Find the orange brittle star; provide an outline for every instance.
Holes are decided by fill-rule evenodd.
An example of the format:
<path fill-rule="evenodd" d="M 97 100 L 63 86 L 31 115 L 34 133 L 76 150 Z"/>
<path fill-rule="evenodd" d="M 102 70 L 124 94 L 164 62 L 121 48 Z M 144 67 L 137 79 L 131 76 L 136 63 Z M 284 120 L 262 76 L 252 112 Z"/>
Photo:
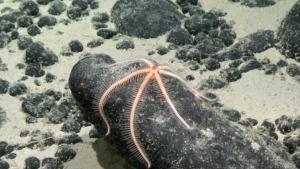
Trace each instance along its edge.
<path fill-rule="evenodd" d="M 178 80 L 198 99 L 203 98 L 209 101 L 214 101 L 218 99 L 211 99 L 206 97 L 193 88 L 182 78 L 178 75 L 171 71 L 170 67 L 162 66 L 157 66 L 149 60 L 145 59 L 138 59 L 136 60 L 128 60 L 109 65 L 106 67 L 108 68 L 118 64 L 129 62 L 137 62 L 139 61 L 144 63 L 150 67 L 148 68 L 137 70 L 123 78 L 115 82 L 107 88 L 100 98 L 96 101 L 97 108 L 101 116 L 104 121 L 107 128 L 106 136 L 110 134 L 111 130 L 110 125 L 104 111 L 104 106 L 107 100 L 112 93 L 117 89 L 129 82 L 134 78 L 145 73 L 146 75 L 138 89 L 137 93 L 134 97 L 129 116 L 129 135 L 133 145 L 131 150 L 138 160 L 143 163 L 149 168 L 151 167 L 151 162 L 146 153 L 140 142 L 136 133 L 136 119 L 137 109 L 138 103 L 142 96 L 144 90 L 151 79 L 155 79 L 156 82 L 163 96 L 167 102 L 172 111 L 178 119 L 188 130 L 192 130 L 193 126 L 189 125 L 182 117 L 178 111 L 170 98 L 162 79 L 161 74 L 172 77 Z"/>

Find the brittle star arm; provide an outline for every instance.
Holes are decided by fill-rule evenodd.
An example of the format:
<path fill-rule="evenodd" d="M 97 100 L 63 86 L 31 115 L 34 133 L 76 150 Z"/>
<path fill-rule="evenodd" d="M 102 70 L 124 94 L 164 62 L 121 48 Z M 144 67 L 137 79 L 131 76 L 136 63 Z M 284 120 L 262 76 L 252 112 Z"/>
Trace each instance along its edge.
<path fill-rule="evenodd" d="M 148 169 L 149 168 L 151 167 L 151 163 L 145 152 L 140 145 L 136 137 L 135 129 L 135 125 L 134 127 L 136 121 L 135 119 L 136 113 L 136 109 L 139 101 L 141 97 L 143 92 L 147 85 L 153 75 L 153 74 L 150 70 L 150 73 L 146 76 L 141 85 L 134 100 L 130 114 L 130 134 L 132 138 L 134 144 L 137 148 L 138 151 L 147 164 Z"/>
<path fill-rule="evenodd" d="M 170 68 L 163 66 L 159 71 L 159 73 L 170 76 L 177 79 L 184 84 L 184 85 L 190 92 L 194 94 L 194 95 L 197 99 L 204 98 L 206 100 L 211 101 L 215 101 L 219 99 L 217 98 L 212 99 L 207 97 L 203 95 L 199 92 L 193 88 L 182 78 L 174 73 L 166 71 L 167 70 L 171 70 Z"/>
<path fill-rule="evenodd" d="M 192 129 L 192 127 L 186 123 L 186 122 L 180 115 L 174 105 L 170 99 L 169 95 L 168 94 L 162 81 L 161 77 L 158 72 L 155 72 L 155 75 L 158 85 L 160 88 L 164 96 L 171 108 L 174 112 L 177 118 L 190 130 Z"/>
<path fill-rule="evenodd" d="M 109 96 L 114 90 L 115 89 L 119 86 L 124 84 L 125 82 L 138 75 L 149 72 L 149 69 L 143 69 L 136 71 L 127 76 L 120 80 L 119 80 L 113 84 L 105 91 L 101 97 L 99 102 L 98 105 L 99 110 L 100 114 L 106 125 L 107 129 L 107 133 L 104 135 L 106 136 L 110 134 L 110 126 L 107 118 L 104 112 L 104 106 L 106 101 Z"/>

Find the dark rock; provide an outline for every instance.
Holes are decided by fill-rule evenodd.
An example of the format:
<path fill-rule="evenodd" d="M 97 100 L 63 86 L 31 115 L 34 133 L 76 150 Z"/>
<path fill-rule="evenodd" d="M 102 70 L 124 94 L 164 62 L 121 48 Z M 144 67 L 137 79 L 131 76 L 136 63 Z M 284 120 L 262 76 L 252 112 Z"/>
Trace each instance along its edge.
<path fill-rule="evenodd" d="M 119 49 L 127 50 L 131 48 L 132 49 L 136 48 L 135 47 L 134 42 L 132 40 L 128 39 L 125 39 L 120 42 L 116 44 L 116 49 L 121 50 Z"/>
<path fill-rule="evenodd" d="M 170 50 L 168 48 L 164 47 L 159 47 L 156 49 L 158 54 L 160 55 L 164 55 L 168 53 Z"/>
<path fill-rule="evenodd" d="M 2 159 L 0 159 L 0 165 L 1 169 L 9 169 L 10 167 L 9 163 Z"/>
<path fill-rule="evenodd" d="M 83 142 L 81 138 L 78 134 L 74 133 L 71 133 L 71 134 L 63 136 L 63 137 L 60 141 L 59 139 L 58 145 L 65 144 L 74 144 L 78 143 Z"/>
<path fill-rule="evenodd" d="M 200 16 L 204 14 L 206 12 L 199 6 L 190 6 L 188 11 L 190 16 L 196 15 L 200 15 Z"/>
<path fill-rule="evenodd" d="M 205 66 L 208 70 L 213 71 L 220 68 L 220 64 L 217 60 L 212 58 L 209 58 L 205 60 Z"/>
<path fill-rule="evenodd" d="M 0 48 L 3 48 L 11 42 L 12 40 L 10 36 L 6 34 L 1 32 L 0 35 Z"/>
<path fill-rule="evenodd" d="M 73 0 L 72 2 L 72 6 L 78 7 L 82 10 L 86 10 L 88 8 L 88 4 L 86 0 Z"/>
<path fill-rule="evenodd" d="M 198 44 L 199 42 L 199 44 L 204 42 L 204 40 L 206 40 L 210 39 L 205 33 L 201 32 L 199 32 L 199 34 L 198 32 L 194 38 L 194 44 Z"/>
<path fill-rule="evenodd" d="M 180 25 L 180 22 L 185 16 L 178 11 L 177 10 L 177 6 L 170 1 L 160 0 L 151 0 L 147 1 L 133 0 L 118 0 L 114 5 L 112 11 L 112 21 L 115 25 L 118 31 L 119 32 L 131 36 L 148 39 L 151 38 L 155 38 Z"/>
<path fill-rule="evenodd" d="M 79 123 L 82 128 L 84 121 L 83 120 L 83 116 L 80 111 L 78 111 L 74 114 L 73 119 L 73 120 Z"/>
<path fill-rule="evenodd" d="M 5 63 L 0 63 L 0 71 L 8 71 L 7 64 Z"/>
<path fill-rule="evenodd" d="M 36 2 L 32 1 L 25 1 L 21 3 L 19 7 L 19 10 L 30 16 L 37 16 L 39 13 L 39 6 Z"/>
<path fill-rule="evenodd" d="M 262 124 L 260 125 L 266 128 L 268 130 L 272 132 L 276 131 L 275 130 L 275 125 L 272 123 L 268 121 L 264 120 Z"/>
<path fill-rule="evenodd" d="M 177 51 L 175 55 L 176 58 L 185 61 L 193 60 L 198 62 L 199 63 L 200 63 L 202 55 L 202 54 L 199 50 L 195 48 L 191 45 L 186 45 L 182 47 L 178 50 Z"/>
<path fill-rule="evenodd" d="M 240 51 L 245 52 L 248 50 L 252 51 L 254 53 L 259 53 L 264 51 L 275 46 L 274 31 L 270 30 L 263 30 L 265 31 L 260 31 L 249 35 L 242 39 L 237 43 L 234 46 L 234 47 L 239 49 Z"/>
<path fill-rule="evenodd" d="M 58 91 L 59 92 L 54 91 L 50 89 L 48 89 L 45 94 L 49 96 L 52 96 L 56 101 L 60 100 L 61 96 L 62 98 L 62 93 Z"/>
<path fill-rule="evenodd" d="M 76 152 L 67 145 L 63 144 L 61 145 L 59 145 L 55 154 L 55 158 L 56 157 L 63 162 L 65 162 L 69 161 L 75 157 L 76 156 Z"/>
<path fill-rule="evenodd" d="M 38 43 L 31 43 L 26 49 L 26 55 L 25 60 L 26 58 L 26 63 L 40 63 L 44 66 L 48 66 L 52 65 L 59 60 L 58 59 L 58 58 L 53 52 L 45 50 L 45 49 L 43 46 Z"/>
<path fill-rule="evenodd" d="M 287 147 L 288 148 L 288 152 L 292 154 L 296 151 L 297 148 L 300 144 L 300 138 L 298 137 L 287 136 L 285 137 L 284 137 L 283 141 L 283 145 Z"/>
<path fill-rule="evenodd" d="M 31 156 L 33 157 L 28 157 L 25 161 L 25 168 L 28 169 L 39 169 L 40 167 L 40 161 L 37 157 Z"/>
<path fill-rule="evenodd" d="M 48 9 L 48 13 L 54 15 L 59 15 L 61 14 L 66 10 L 67 6 L 64 2 L 60 1 L 54 1 L 54 2 L 50 4 L 50 8 Z"/>
<path fill-rule="evenodd" d="M 262 63 L 261 64 L 265 66 L 266 65 L 270 63 L 270 60 L 267 58 L 262 58 L 264 59 L 260 59 L 258 60 Z"/>
<path fill-rule="evenodd" d="M 41 69 L 41 65 L 38 63 L 29 63 L 25 70 L 25 74 L 32 77 L 40 77 L 44 75 L 45 73 L 45 71 Z"/>
<path fill-rule="evenodd" d="M 297 168 L 300 168 L 300 153 L 299 152 L 295 153 L 292 157 L 292 159 Z"/>
<path fill-rule="evenodd" d="M 232 24 L 228 23 L 224 23 L 220 25 L 220 30 L 225 30 L 232 29 L 233 28 Z"/>
<path fill-rule="evenodd" d="M 58 78 L 54 75 L 50 73 L 47 73 L 45 79 L 47 83 L 51 83 L 52 82 L 56 79 Z"/>
<path fill-rule="evenodd" d="M 269 136 L 274 139 L 277 140 L 279 139 L 277 138 L 279 138 L 277 133 L 273 132 L 269 132 Z"/>
<path fill-rule="evenodd" d="M 97 1 L 92 1 L 90 4 L 90 9 L 94 10 L 92 9 L 98 9 L 99 7 L 99 2 Z"/>
<path fill-rule="evenodd" d="M 288 63 L 287 62 L 283 60 L 279 60 L 276 65 L 279 67 L 283 67 L 288 66 Z"/>
<path fill-rule="evenodd" d="M 6 111 L 2 108 L 0 106 L 0 129 L 6 122 Z"/>
<path fill-rule="evenodd" d="M 142 99 L 139 100 L 138 112 L 134 121 L 136 126 L 141 147 L 145 147 L 145 156 L 150 159 L 153 168 L 233 168 L 265 168 L 280 169 L 286 165 L 290 165 L 289 158 L 281 144 L 267 136 L 263 136 L 260 132 L 246 128 L 240 125 L 233 124 L 218 114 L 215 109 L 203 101 L 199 100 L 187 90 L 185 85 L 173 78 L 167 78 L 167 76 L 163 76 L 163 83 L 167 83 L 172 90 L 168 90 L 174 103 L 175 107 L 179 107 L 188 123 L 195 122 L 195 128 L 191 130 L 173 118 L 172 111 L 169 106 L 162 105 L 161 103 L 165 103 L 165 99 L 158 90 L 155 80 L 148 84 L 147 89 L 143 91 Z M 92 110 L 93 104 L 89 101 L 93 99 L 91 93 L 99 96 L 107 90 L 98 87 L 102 84 L 109 82 L 113 83 L 116 80 L 149 66 L 142 62 L 131 62 L 126 65 L 123 61 L 121 65 L 115 64 L 113 73 L 110 68 L 104 66 L 110 64 L 112 60 L 106 55 L 99 55 L 87 57 L 81 60 L 74 66 L 70 76 L 69 84 L 73 95 L 76 99 L 83 110 Z M 138 77 L 131 83 L 127 83 L 111 93 L 106 102 L 104 108 L 105 115 L 109 121 L 111 133 L 105 137 L 131 165 L 136 168 L 145 168 L 145 165 L 140 162 L 145 159 L 137 160 L 128 147 L 137 145 L 126 143 L 132 141 L 128 136 L 129 129 L 125 129 L 119 124 L 129 125 L 128 117 L 124 116 L 125 107 L 131 107 L 132 102 L 128 97 L 130 94 L 135 93 L 140 84 L 136 81 L 143 81 L 144 76 Z M 100 134 L 103 135 L 107 132 L 107 127 L 100 118 L 98 112 L 88 111 L 82 111 L 85 118 L 92 122 Z M 253 143 L 258 144 L 258 148 L 253 147 Z M 252 124 L 248 121 L 250 127 Z"/>
<path fill-rule="evenodd" d="M 300 5 L 299 0 L 292 8 L 282 22 L 277 33 L 277 34 L 279 41 L 278 48 L 281 54 L 285 55 L 288 58 L 296 58 L 300 57 L 300 40 L 298 37 L 300 36 L 300 32 L 299 28 L 300 24 Z"/>
<path fill-rule="evenodd" d="M 15 159 L 16 156 L 18 156 L 14 153 L 11 153 L 7 155 L 6 158 L 9 159 Z"/>
<path fill-rule="evenodd" d="M 239 124 L 246 127 L 251 128 L 252 126 L 250 121 L 246 120 L 240 120 L 242 121 L 238 121 L 238 125 Z"/>
<path fill-rule="evenodd" d="M 220 73 L 221 77 L 225 79 L 229 82 L 233 82 L 236 81 L 242 77 L 241 70 L 240 72 L 237 68 L 231 67 L 230 68 L 224 69 L 220 71 Z"/>
<path fill-rule="evenodd" d="M 275 123 L 279 131 L 283 134 L 284 134 L 288 133 L 292 131 L 292 127 L 293 119 L 284 115 L 279 118 L 275 120 Z"/>
<path fill-rule="evenodd" d="M 79 7 L 71 7 L 67 9 L 67 13 L 68 19 L 69 17 L 72 21 L 73 20 L 77 19 L 81 17 L 81 8 Z"/>
<path fill-rule="evenodd" d="M 72 52 L 82 52 L 83 51 L 83 47 L 82 43 L 78 40 L 72 40 L 69 44 L 69 46 Z"/>
<path fill-rule="evenodd" d="M 28 78 L 28 76 L 22 76 L 20 80 L 17 81 L 26 81 Z"/>
<path fill-rule="evenodd" d="M 10 32 L 15 29 L 15 24 L 10 22 L 0 22 L 0 31 L 7 33 Z"/>
<path fill-rule="evenodd" d="M 90 15 L 90 11 L 89 10 L 86 10 L 82 11 L 82 16 L 85 17 L 89 16 Z"/>
<path fill-rule="evenodd" d="M 95 23 L 96 22 L 97 24 L 97 22 L 101 23 L 105 23 L 109 21 L 109 17 L 107 13 L 101 13 L 93 17 L 92 18 L 92 22 Z"/>
<path fill-rule="evenodd" d="M 183 29 L 179 27 L 177 28 L 172 30 L 168 36 L 167 37 L 167 42 L 176 44 L 177 45 L 181 46 L 189 44 L 193 44 L 193 38 L 186 29 Z"/>
<path fill-rule="evenodd" d="M 188 61 L 187 64 L 189 65 L 189 69 L 192 70 L 196 70 L 200 69 L 200 66 L 198 62 L 194 61 Z"/>
<path fill-rule="evenodd" d="M 240 66 L 243 62 L 244 61 L 237 59 L 239 60 L 236 60 L 232 61 L 229 65 L 229 67 L 235 67 L 236 68 Z"/>
<path fill-rule="evenodd" d="M 211 56 L 213 55 L 220 50 L 225 47 L 225 46 L 222 40 L 217 38 L 213 38 L 215 39 L 205 39 L 200 43 L 199 43 L 194 47 L 196 48 L 200 51 L 201 51 L 203 55 L 202 54 L 202 58 L 206 58 Z"/>
<path fill-rule="evenodd" d="M 118 33 L 114 30 L 105 28 L 100 29 L 97 33 L 97 35 L 105 39 L 109 39 L 116 35 Z"/>
<path fill-rule="evenodd" d="M 53 146 L 51 145 L 55 144 L 55 140 L 52 138 L 47 138 L 46 140 L 45 138 L 44 145 L 45 146 Z"/>
<path fill-rule="evenodd" d="M 242 0 L 244 1 L 240 4 L 243 5 L 250 7 L 266 7 L 271 6 L 276 4 L 277 3 L 273 0 Z"/>
<path fill-rule="evenodd" d="M 68 121 L 64 123 L 61 129 L 61 131 L 68 132 L 66 133 L 74 132 L 79 133 L 81 129 L 81 127 L 79 123 L 75 121 Z"/>
<path fill-rule="evenodd" d="M 38 23 L 37 23 L 39 27 L 50 26 L 54 26 L 57 22 L 56 18 L 52 16 L 43 16 L 39 18 Z"/>
<path fill-rule="evenodd" d="M 49 157 L 42 160 L 42 168 L 45 169 L 63 169 L 63 165 L 62 161 L 56 158 Z"/>
<path fill-rule="evenodd" d="M 62 100 L 60 104 L 61 105 L 63 105 L 67 107 L 67 111 L 71 113 L 76 113 L 74 112 L 78 111 L 75 100 L 73 99 L 75 98 L 66 98 Z"/>
<path fill-rule="evenodd" d="M 100 138 L 100 135 L 96 129 L 92 128 L 89 133 L 89 137 L 92 138 Z"/>
<path fill-rule="evenodd" d="M 4 94 L 7 93 L 9 86 L 10 83 L 8 81 L 0 79 L 0 94 Z"/>
<path fill-rule="evenodd" d="M 17 30 L 13 30 L 11 33 L 11 39 L 14 40 L 19 38 L 19 32 Z"/>
<path fill-rule="evenodd" d="M 101 38 L 93 40 L 87 44 L 87 47 L 92 48 L 94 48 L 102 45 L 104 42 Z"/>
<path fill-rule="evenodd" d="M 55 105 L 55 101 L 51 98 L 50 97 L 40 93 L 34 93 L 30 97 L 23 101 L 22 106 L 22 110 L 23 108 L 24 112 L 29 114 L 34 117 L 41 118 L 39 117 L 44 117 Z"/>
<path fill-rule="evenodd" d="M 257 57 L 256 59 L 254 55 L 244 55 L 246 56 L 242 56 L 242 60 L 245 61 L 253 60 L 257 60 Z"/>
<path fill-rule="evenodd" d="M 66 120 L 69 113 L 68 112 L 68 108 L 64 105 L 58 105 L 60 106 L 56 106 L 52 108 L 46 116 L 48 117 L 49 121 L 50 122 L 54 124 L 59 124 L 65 121 Z"/>
<path fill-rule="evenodd" d="M 233 30 L 227 29 L 223 30 L 220 32 L 219 38 L 223 41 L 226 46 L 228 46 L 232 45 L 234 41 L 236 38 L 236 34 Z"/>
<path fill-rule="evenodd" d="M 300 129 L 300 119 L 294 119 L 293 123 L 292 124 L 292 129 L 295 130 Z"/>
<path fill-rule="evenodd" d="M 101 29 L 102 28 L 108 28 L 108 26 L 106 24 L 102 23 L 93 23 L 93 27 L 97 30 Z"/>
<path fill-rule="evenodd" d="M 247 118 L 245 119 L 251 123 L 251 126 L 256 126 L 258 123 L 259 122 L 255 119 L 251 118 Z"/>
<path fill-rule="evenodd" d="M 262 67 L 262 65 L 259 61 L 251 59 L 245 62 L 245 66 L 244 64 L 240 69 L 241 72 L 244 73 L 254 69 L 257 69 Z"/>
<path fill-rule="evenodd" d="M 212 21 L 212 26 L 213 28 L 217 28 L 219 25 L 219 21 L 218 16 L 217 16 L 212 12 L 205 12 L 207 13 L 203 14 L 202 18 L 204 19 L 208 19 L 211 23 Z"/>
<path fill-rule="evenodd" d="M 54 0 L 36 0 L 39 5 L 46 5 Z"/>
<path fill-rule="evenodd" d="M 240 120 L 241 119 L 241 115 L 239 111 L 232 109 L 223 109 L 222 112 L 226 117 L 229 121 L 233 121 L 236 122 Z"/>
<path fill-rule="evenodd" d="M 208 34 L 210 38 L 218 38 L 220 33 L 220 31 L 218 30 L 211 30 Z"/>
<path fill-rule="evenodd" d="M 265 74 L 270 74 L 268 75 L 272 74 L 275 74 L 277 70 L 277 66 L 275 64 L 271 63 L 269 65 L 268 63 L 265 67 L 264 65 Z"/>
<path fill-rule="evenodd" d="M 228 83 L 227 81 L 221 78 L 217 77 L 210 76 L 209 79 L 208 79 L 201 85 L 199 89 L 201 90 L 216 89 L 222 88 L 226 86 Z"/>
<path fill-rule="evenodd" d="M 7 142 L 3 141 L 0 141 L 0 157 L 4 156 L 6 154 L 5 150 L 8 145 Z"/>
<path fill-rule="evenodd" d="M 21 17 L 19 16 L 14 14 L 14 11 L 13 13 L 5 14 L 1 16 L 0 15 L 0 20 L 3 22 L 9 22 L 13 23 L 17 22 L 17 17 Z M 24 15 L 24 13 L 23 13 L 20 15 Z"/>
<path fill-rule="evenodd" d="M 35 25 L 31 25 L 27 27 L 27 33 L 31 36 L 36 36 L 36 35 L 41 33 L 40 29 L 38 29 L 40 28 Z"/>
<path fill-rule="evenodd" d="M 33 19 L 29 16 L 25 15 L 20 17 L 19 16 L 17 23 L 19 27 L 27 27 L 32 24 L 33 24 Z"/>
<path fill-rule="evenodd" d="M 25 84 L 21 83 L 15 83 L 17 84 L 13 84 L 9 89 L 9 93 L 11 96 L 15 96 L 25 94 L 27 92 L 27 88 Z"/>
<path fill-rule="evenodd" d="M 202 32 L 206 34 L 212 29 L 213 23 L 211 20 L 201 18 L 201 17 L 197 15 L 194 15 L 192 16 L 186 20 L 185 21 L 184 25 L 186 29 L 187 29 L 189 33 L 195 35 L 200 32 Z"/>
<path fill-rule="evenodd" d="M 227 51 L 219 53 L 212 55 L 212 58 L 214 58 L 218 60 L 220 62 L 229 60 L 233 60 L 240 59 L 242 56 L 242 52 L 237 49 L 233 48 L 234 49 L 231 49 Z"/>
<path fill-rule="evenodd" d="M 148 54 L 149 56 L 155 54 L 157 52 L 153 51 L 149 51 Z"/>
<path fill-rule="evenodd" d="M 30 124 L 39 122 L 37 120 L 37 118 L 31 116 L 27 116 L 29 117 L 26 117 L 26 123 Z"/>
<path fill-rule="evenodd" d="M 19 49 L 22 50 L 26 49 L 27 47 L 33 43 L 33 41 L 31 37 L 25 36 L 20 36 L 18 43 Z"/>
<path fill-rule="evenodd" d="M 177 50 L 179 47 L 175 44 L 169 44 L 168 49 L 171 50 Z"/>
<path fill-rule="evenodd" d="M 25 130 L 24 132 L 23 130 L 20 134 L 20 137 L 25 137 L 29 135 L 30 131 L 29 130 Z"/>
<path fill-rule="evenodd" d="M 37 86 L 41 86 L 43 84 L 37 79 L 35 80 L 34 81 L 34 82 Z"/>
<path fill-rule="evenodd" d="M 26 65 L 22 63 L 19 63 L 15 66 L 19 69 L 25 69 L 26 67 Z"/>
<path fill-rule="evenodd" d="M 192 75 L 187 75 L 185 79 L 188 81 L 191 81 L 195 79 L 196 78 Z"/>
<path fill-rule="evenodd" d="M 288 65 L 286 69 L 287 74 L 293 77 L 297 75 L 300 75 L 300 66 L 296 65 L 298 64 L 292 64 L 292 63 Z"/>

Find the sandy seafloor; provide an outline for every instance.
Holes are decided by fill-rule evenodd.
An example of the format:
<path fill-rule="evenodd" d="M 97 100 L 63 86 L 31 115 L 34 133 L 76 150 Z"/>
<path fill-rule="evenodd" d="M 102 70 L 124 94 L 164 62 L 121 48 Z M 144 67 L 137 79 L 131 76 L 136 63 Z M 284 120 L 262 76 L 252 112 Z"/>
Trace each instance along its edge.
<path fill-rule="evenodd" d="M 65 86 L 67 83 L 70 72 L 74 64 L 78 61 L 80 56 L 87 53 L 102 53 L 110 55 L 117 61 L 133 58 L 143 57 L 153 59 L 163 65 L 167 65 L 178 72 L 184 77 L 187 75 L 193 75 L 196 79 L 189 82 L 192 86 L 197 87 L 210 75 L 218 75 L 220 70 L 211 71 L 200 74 L 199 70 L 193 71 L 182 61 L 175 59 L 175 50 L 171 50 L 168 54 L 161 56 L 157 54 L 150 56 L 147 55 L 148 52 L 155 49 L 160 46 L 168 46 L 165 35 L 159 37 L 155 39 L 147 39 L 131 38 L 135 45 L 135 49 L 123 50 L 117 50 L 115 47 L 118 40 L 114 39 L 104 40 L 104 44 L 99 47 L 91 49 L 85 45 L 93 39 L 97 39 L 96 31 L 92 26 L 91 19 L 93 12 L 106 12 L 110 14 L 111 9 L 116 0 L 101 0 L 99 9 L 90 11 L 91 15 L 87 17 L 83 17 L 80 21 L 72 21 L 68 26 L 61 24 L 56 24 L 53 29 L 41 28 L 42 33 L 32 38 L 34 42 L 39 41 L 43 42 L 45 47 L 53 51 L 59 58 L 59 62 L 54 65 L 42 68 L 47 72 L 52 72 L 58 79 L 51 83 L 45 83 L 44 77 L 38 78 L 43 84 L 39 86 L 34 85 L 34 78 L 30 78 L 24 82 L 28 88 L 27 94 L 44 92 L 49 89 L 57 91 L 66 92 Z M 242 118 L 252 117 L 258 120 L 260 124 L 265 118 L 272 122 L 283 115 L 291 117 L 299 117 L 300 84 L 291 77 L 286 74 L 284 67 L 277 71 L 275 75 L 265 75 L 263 70 L 253 70 L 247 73 L 243 73 L 242 78 L 235 82 L 230 83 L 227 87 L 213 91 L 219 98 L 219 102 L 230 108 L 236 109 L 242 113 Z M 278 0 L 276 5 L 263 8 L 251 8 L 224 0 L 200 0 L 204 10 L 208 11 L 212 9 L 221 9 L 228 13 L 223 18 L 227 20 L 235 22 L 233 29 L 237 35 L 236 43 L 241 38 L 260 30 L 276 30 L 287 13 L 298 0 Z M 65 168 L 74 169 L 90 168 L 97 169 L 119 169 L 123 168 L 123 160 L 109 148 L 108 144 L 101 139 L 90 139 L 88 133 L 91 127 L 83 127 L 79 134 L 85 142 L 76 144 L 71 146 L 77 153 L 74 159 L 64 164 Z M 18 134 L 25 129 L 32 130 L 38 129 L 47 132 L 52 132 L 57 139 L 66 133 L 59 130 L 62 124 L 55 125 L 46 123 L 46 119 L 39 119 L 38 123 L 28 124 L 25 121 L 26 114 L 22 110 L 21 105 L 22 101 L 18 100 L 19 96 L 13 97 L 8 94 L 0 94 L 0 105 L 7 113 L 7 121 L 0 130 L 0 141 L 5 141 L 11 144 L 23 144 L 28 142 L 30 137 L 21 138 Z M 24 76 L 24 69 L 17 69 L 16 64 L 25 62 L 25 51 L 18 50 L 17 40 L 13 40 L 10 44 L 1 50 L 1 56 L 3 63 L 6 63 L 9 70 L 0 72 L 0 78 L 7 80 L 12 84 Z M 18 156 L 14 159 L 5 159 L 10 165 L 12 169 L 19 169 L 24 168 L 24 160 L 30 156 L 35 156 L 41 159 L 48 157 L 54 157 L 58 145 L 54 145 L 42 151 L 34 150 L 26 148 L 15 152 Z M 258 59 L 269 58 L 273 64 L 281 59 L 285 60 L 289 63 L 295 63 L 294 59 L 287 59 L 275 49 L 272 48 L 261 53 L 255 55 Z M 68 57 L 60 55 L 63 47 L 68 45 L 71 40 L 79 40 L 84 46 L 83 52 L 76 53 L 72 56 Z M 5 0 L 0 5 L 0 9 L 8 6 L 15 9 L 19 7 L 19 2 L 12 3 L 12 0 Z M 48 6 L 40 6 L 40 14 L 47 15 Z M 21 35 L 27 35 L 26 28 L 19 28 L 18 30 Z M 67 18 L 65 11 L 63 14 L 55 17 L 59 20 L 63 18 Z M 112 22 L 107 23 L 109 28 L 115 28 Z M 68 7 L 71 3 L 71 0 L 64 0 Z M 222 62 L 221 68 L 228 64 L 228 62 Z M 65 32 L 61 35 L 56 34 L 58 31 Z M 279 140 L 282 140 L 283 136 L 279 133 Z M 38 18 L 34 18 L 34 23 L 36 23 Z M 16 51 L 11 54 L 10 50 Z M 173 59 L 174 63 L 169 62 Z"/>

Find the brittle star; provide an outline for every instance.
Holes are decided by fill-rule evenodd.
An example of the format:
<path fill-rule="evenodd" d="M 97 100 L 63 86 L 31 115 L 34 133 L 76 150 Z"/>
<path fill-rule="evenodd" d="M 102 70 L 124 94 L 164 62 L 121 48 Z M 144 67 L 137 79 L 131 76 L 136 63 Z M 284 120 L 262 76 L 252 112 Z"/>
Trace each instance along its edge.
<path fill-rule="evenodd" d="M 98 98 L 96 102 L 97 108 L 101 116 L 104 121 L 107 128 L 107 132 L 106 132 L 105 136 L 107 136 L 111 133 L 110 125 L 104 111 L 104 106 L 107 100 L 112 93 L 117 89 L 129 82 L 134 78 L 138 76 L 143 74 L 147 74 L 143 80 L 134 98 L 134 100 L 131 106 L 131 110 L 129 116 L 129 135 L 133 144 L 133 149 L 131 150 L 136 157 L 140 162 L 145 164 L 147 168 L 151 168 L 151 162 L 146 153 L 140 142 L 136 133 L 136 120 L 137 108 L 138 104 L 147 85 L 152 78 L 154 78 L 164 98 L 167 102 L 172 111 L 178 119 L 188 130 L 192 130 L 194 127 L 188 124 L 183 118 L 177 110 L 175 106 L 170 98 L 165 86 L 163 82 L 161 74 L 174 78 L 178 80 L 198 99 L 203 98 L 209 101 L 216 101 L 218 98 L 212 99 L 208 98 L 203 95 L 193 88 L 182 78 L 178 75 L 173 72 L 169 67 L 163 66 L 157 66 L 149 60 L 145 59 L 139 59 L 135 60 L 128 60 L 116 63 L 106 66 L 106 69 L 116 65 L 128 62 L 137 62 L 139 61 L 144 63 L 150 67 L 148 68 L 137 70 L 123 78 L 115 82 L 107 88 L 100 98 Z"/>

